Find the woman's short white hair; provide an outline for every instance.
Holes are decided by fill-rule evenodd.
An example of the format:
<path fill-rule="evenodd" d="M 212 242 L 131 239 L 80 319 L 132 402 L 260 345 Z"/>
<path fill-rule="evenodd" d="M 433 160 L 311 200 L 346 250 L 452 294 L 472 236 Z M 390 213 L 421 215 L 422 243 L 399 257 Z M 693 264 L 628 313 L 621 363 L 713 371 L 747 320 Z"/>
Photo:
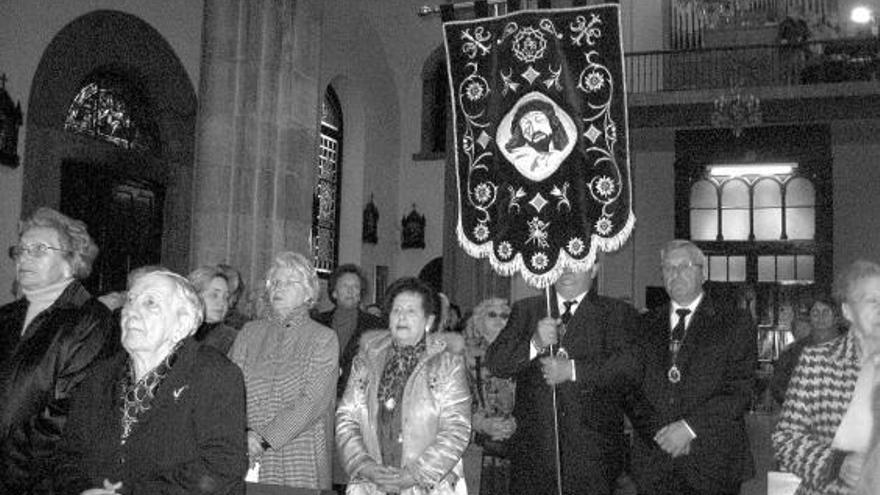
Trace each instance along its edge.
<path fill-rule="evenodd" d="M 300 275 L 302 278 L 303 285 L 306 289 L 306 306 L 311 307 L 317 302 L 320 289 L 319 280 L 315 269 L 310 259 L 302 254 L 291 251 L 285 251 L 277 254 L 274 258 L 271 265 L 266 274 L 266 281 L 271 280 L 276 271 L 282 269 L 289 269 Z"/>

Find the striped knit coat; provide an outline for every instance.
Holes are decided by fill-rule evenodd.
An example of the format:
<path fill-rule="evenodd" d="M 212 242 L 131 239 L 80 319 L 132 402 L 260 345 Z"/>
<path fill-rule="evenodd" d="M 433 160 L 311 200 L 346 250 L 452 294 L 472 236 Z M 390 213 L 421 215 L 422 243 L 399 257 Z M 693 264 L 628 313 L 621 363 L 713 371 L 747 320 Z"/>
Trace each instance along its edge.
<path fill-rule="evenodd" d="M 333 444 L 333 415 L 335 407 L 336 381 L 338 377 L 338 341 L 334 331 L 311 320 L 306 311 L 302 310 L 287 318 L 284 323 L 269 319 L 253 321 L 243 327 L 230 352 L 230 357 L 243 371 L 246 386 L 248 426 L 267 440 L 271 448 L 262 455 L 259 476 L 259 483 L 328 490 L 331 486 L 331 459 Z"/>
<path fill-rule="evenodd" d="M 851 401 L 860 369 L 860 364 L 852 331 L 826 343 L 805 348 L 795 369 L 787 391 L 780 417 L 772 436 L 773 449 L 781 470 L 792 472 L 803 480 L 795 495 L 841 495 L 853 492 L 838 477 L 839 468 L 843 453 L 831 449 L 831 443 Z"/>

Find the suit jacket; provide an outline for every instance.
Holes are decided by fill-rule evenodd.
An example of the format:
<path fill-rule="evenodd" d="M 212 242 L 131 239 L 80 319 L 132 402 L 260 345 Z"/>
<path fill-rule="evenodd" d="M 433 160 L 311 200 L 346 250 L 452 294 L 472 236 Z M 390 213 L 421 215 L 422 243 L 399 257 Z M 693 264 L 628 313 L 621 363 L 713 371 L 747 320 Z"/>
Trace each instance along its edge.
<path fill-rule="evenodd" d="M 756 331 L 750 316 L 744 311 L 724 311 L 705 295 L 691 318 L 677 361 L 682 377 L 678 384 L 671 384 L 666 375 L 671 365 L 669 346 L 670 322 L 669 304 L 643 317 L 640 332 L 644 372 L 641 392 L 652 406 L 654 411 L 645 414 L 635 413 L 630 417 L 641 434 L 636 436 L 633 455 L 633 470 L 641 493 L 660 492 L 662 480 L 670 475 L 679 477 L 698 490 L 727 492 L 738 490 L 740 483 L 755 474 L 745 426 L 745 417 L 751 402 L 757 358 Z M 690 454 L 674 459 L 660 449 L 652 439 L 660 428 L 681 419 L 685 420 L 697 436 L 691 443 Z"/>
<path fill-rule="evenodd" d="M 358 309 L 356 326 L 353 334 L 346 344 L 341 344 L 339 363 L 340 376 L 337 385 L 337 399 L 341 398 L 343 394 L 348 381 L 353 360 L 359 350 L 359 345 L 363 334 L 368 330 L 387 329 L 388 325 L 386 320 L 365 312 Z M 334 310 L 318 313 L 312 318 L 319 323 L 327 327 L 332 328 Z"/>
<path fill-rule="evenodd" d="M 149 409 L 140 415 L 124 445 L 120 443 L 122 428 L 121 379 L 128 370 L 128 355 L 124 352 L 102 363 L 75 393 L 68 424 L 59 451 L 54 483 L 58 494 L 79 494 L 85 489 L 101 487 L 104 479 L 123 483 L 121 493 L 128 495 L 175 494 L 244 494 L 244 477 L 247 467 L 245 393 L 242 372 L 218 351 L 187 338 L 178 351 L 178 358 L 158 388 Z"/>
<path fill-rule="evenodd" d="M 95 360 L 105 352 L 112 326 L 110 311 L 98 301 L 77 281 L 72 281 L 53 304 L 34 318 L 22 336 L 22 330 L 28 304 L 25 298 L 0 307 L 0 493 L 26 493 L 47 477 L 48 462 L 66 424 L 72 390 L 87 377 Z"/>
<path fill-rule="evenodd" d="M 637 370 L 632 338 L 637 314 L 631 306 L 610 298 L 586 296 L 577 308 L 560 343 L 575 362 L 577 381 L 560 384 L 556 388 L 557 413 L 563 492 L 573 494 L 610 494 L 616 479 L 623 469 L 627 447 L 623 431 L 623 400 Z M 516 431 L 510 440 L 511 458 L 511 487 L 524 494 L 556 494 L 555 433 L 552 388 L 543 380 L 540 359 L 530 360 L 530 342 L 540 319 L 546 317 L 546 300 L 543 295 L 515 302 L 507 325 L 486 352 L 486 366 L 497 377 L 513 377 L 516 382 L 516 395 L 513 413 L 517 423 Z M 557 306 L 554 294 L 551 304 L 555 316 Z"/>

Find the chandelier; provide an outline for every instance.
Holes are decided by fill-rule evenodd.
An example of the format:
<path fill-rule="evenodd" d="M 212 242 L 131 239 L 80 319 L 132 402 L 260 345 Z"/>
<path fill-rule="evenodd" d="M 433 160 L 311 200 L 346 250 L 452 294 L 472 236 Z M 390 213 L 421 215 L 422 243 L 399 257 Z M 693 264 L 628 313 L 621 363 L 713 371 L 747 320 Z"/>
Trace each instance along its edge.
<path fill-rule="evenodd" d="M 739 0 L 678 0 L 678 5 L 682 8 L 695 13 L 706 23 L 707 27 L 713 29 L 721 25 L 731 24 L 734 20 L 737 14 L 742 8 L 739 4 Z"/>
<path fill-rule="evenodd" d="M 711 120 L 712 126 L 718 128 L 732 128 L 735 137 L 739 138 L 746 127 L 757 126 L 762 123 L 762 112 L 760 106 L 760 99 L 751 93 L 743 94 L 739 87 L 735 87 L 714 99 Z"/>

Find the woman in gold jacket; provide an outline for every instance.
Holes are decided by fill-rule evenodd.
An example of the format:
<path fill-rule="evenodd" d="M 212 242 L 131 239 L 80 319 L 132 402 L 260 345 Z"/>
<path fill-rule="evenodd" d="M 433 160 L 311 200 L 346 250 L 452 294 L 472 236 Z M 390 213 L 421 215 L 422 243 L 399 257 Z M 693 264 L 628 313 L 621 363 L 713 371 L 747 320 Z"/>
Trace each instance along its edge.
<path fill-rule="evenodd" d="M 403 495 L 466 495 L 461 458 L 469 440 L 471 400 L 463 354 L 464 347 L 461 335 L 446 333 L 430 334 L 437 308 L 436 297 L 432 289 L 418 279 L 406 278 L 395 282 L 389 290 L 389 331 L 369 332 L 362 337 L 361 349 L 354 361 L 350 377 L 336 414 L 336 440 L 342 464 L 351 478 L 346 492 L 350 495 L 396 493 Z"/>

